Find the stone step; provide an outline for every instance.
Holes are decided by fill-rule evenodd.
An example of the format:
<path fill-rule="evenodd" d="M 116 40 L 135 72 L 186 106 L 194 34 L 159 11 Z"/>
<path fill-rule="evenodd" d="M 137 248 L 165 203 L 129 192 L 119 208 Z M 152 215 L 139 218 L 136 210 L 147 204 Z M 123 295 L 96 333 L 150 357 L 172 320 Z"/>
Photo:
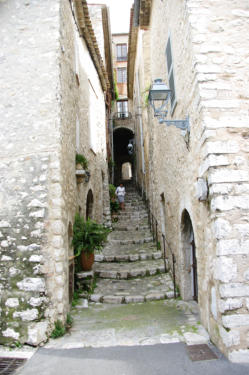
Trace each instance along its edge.
<path fill-rule="evenodd" d="M 131 241 L 131 243 L 136 243 L 132 241 L 138 241 L 137 243 L 149 242 L 153 239 L 152 238 L 150 231 L 129 230 L 131 231 L 127 232 L 129 231 L 121 231 L 115 230 L 110 233 L 108 237 L 108 241 L 114 241 L 112 240 L 119 241 Z M 139 242 L 142 241 L 144 242 Z"/>
<path fill-rule="evenodd" d="M 123 213 L 119 215 L 118 216 L 119 219 L 130 220 L 135 221 L 139 219 L 144 219 L 148 220 L 148 214 L 147 212 L 141 213 L 138 212 L 133 214 L 131 213 Z"/>
<path fill-rule="evenodd" d="M 135 223 L 131 224 L 130 222 L 123 223 L 125 222 L 116 222 L 118 223 L 114 223 L 113 226 L 112 225 L 114 231 L 132 231 L 130 230 L 137 231 L 141 230 L 144 231 L 149 231 L 150 228 L 148 224 L 143 224 Z"/>
<path fill-rule="evenodd" d="M 140 260 L 152 259 L 153 257 L 153 253 L 157 253 L 158 251 L 155 244 L 150 242 L 149 243 L 137 244 L 115 244 L 107 243 L 103 249 L 102 253 L 99 255 L 115 257 L 117 256 L 120 260 L 121 257 L 127 257 L 127 260 L 131 254 L 136 256 L 139 255 Z"/>
<path fill-rule="evenodd" d="M 89 297 L 92 302 L 98 302 L 119 304 L 124 303 L 139 303 L 143 302 L 163 299 L 168 298 L 174 298 L 173 284 L 171 279 L 169 275 L 164 273 L 159 275 L 151 276 L 144 278 L 138 278 L 127 280 L 119 280 L 101 279 L 97 279 L 97 285 L 94 290 L 94 294 Z"/>
<path fill-rule="evenodd" d="M 114 255 L 116 254 L 109 255 L 99 254 L 95 254 L 95 262 L 133 262 L 141 260 L 150 260 L 155 259 L 153 260 L 162 259 L 164 254 L 160 251 L 154 251 L 151 253 L 142 253 L 128 254 L 124 254 Z"/>
<path fill-rule="evenodd" d="M 153 242 L 153 237 L 151 236 L 149 237 L 142 238 L 124 239 L 109 239 L 109 243 L 114 246 L 115 245 L 124 245 L 141 244 Z"/>
<path fill-rule="evenodd" d="M 94 263 L 93 269 L 95 274 L 100 278 L 115 279 L 126 279 L 135 278 L 141 276 L 150 276 L 165 272 L 165 268 L 164 263 L 161 258 L 157 260 L 137 261 L 124 263 L 104 262 L 98 262 Z"/>

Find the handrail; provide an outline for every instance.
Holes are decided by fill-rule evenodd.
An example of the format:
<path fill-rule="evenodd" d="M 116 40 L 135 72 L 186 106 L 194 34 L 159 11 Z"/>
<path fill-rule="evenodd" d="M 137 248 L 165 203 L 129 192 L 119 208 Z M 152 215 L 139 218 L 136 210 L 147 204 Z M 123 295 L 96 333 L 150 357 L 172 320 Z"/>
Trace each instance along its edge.
<path fill-rule="evenodd" d="M 168 259 L 167 255 L 166 254 L 166 248 L 165 244 L 167 244 L 167 245 L 172 257 L 172 268 L 173 278 L 174 294 L 174 298 L 178 297 L 177 296 L 176 289 L 176 284 L 175 265 L 176 261 L 174 253 L 173 253 L 169 244 L 167 240 L 166 241 L 166 236 L 163 234 L 162 234 L 164 250 L 165 270 L 166 268 L 166 259 Z"/>
<path fill-rule="evenodd" d="M 166 238 L 165 234 L 162 233 L 163 247 L 163 253 L 164 261 L 165 273 L 166 273 L 170 270 L 167 268 L 167 264 L 166 260 L 170 258 L 168 256 L 167 258 L 166 249 L 166 243 L 167 245 L 168 250 L 169 249 L 172 260 L 172 268 L 174 292 L 174 298 L 178 297 L 177 296 L 176 285 L 176 276 L 175 267 L 176 259 L 174 254 Z M 151 211 L 149 198 L 148 200 L 144 199 L 148 212 L 148 218 L 150 230 L 152 233 L 153 241 L 157 243 L 158 245 L 158 222 L 157 220 Z M 139 193 L 140 193 L 139 189 L 137 186 Z"/>

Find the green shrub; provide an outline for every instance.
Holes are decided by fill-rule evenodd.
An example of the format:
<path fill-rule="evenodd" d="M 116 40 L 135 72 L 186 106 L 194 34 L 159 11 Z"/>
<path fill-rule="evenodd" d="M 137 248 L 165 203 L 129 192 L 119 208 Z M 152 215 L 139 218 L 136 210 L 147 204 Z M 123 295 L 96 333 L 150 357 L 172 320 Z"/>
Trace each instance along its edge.
<path fill-rule="evenodd" d="M 115 193 L 116 189 L 116 188 L 113 184 L 109 184 L 109 191 L 110 199 L 115 199 L 116 197 Z"/>
<path fill-rule="evenodd" d="M 88 160 L 81 154 L 76 154 L 76 164 L 81 164 L 81 166 L 84 167 L 82 168 L 86 170 L 88 167 Z"/>

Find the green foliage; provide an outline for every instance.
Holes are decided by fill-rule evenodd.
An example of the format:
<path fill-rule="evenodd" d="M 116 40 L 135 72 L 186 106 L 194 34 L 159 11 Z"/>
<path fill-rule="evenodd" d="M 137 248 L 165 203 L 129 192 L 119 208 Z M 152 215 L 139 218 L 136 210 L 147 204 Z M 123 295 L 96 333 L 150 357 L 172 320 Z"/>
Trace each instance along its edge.
<path fill-rule="evenodd" d="M 20 341 L 16 341 L 15 340 L 14 345 L 16 348 L 20 348 L 24 346 L 23 345 Z"/>
<path fill-rule="evenodd" d="M 85 168 L 85 171 L 88 167 L 88 160 L 81 154 L 76 154 L 76 164 L 81 164 L 84 170 Z"/>
<path fill-rule="evenodd" d="M 113 184 L 109 184 L 109 194 L 111 199 L 114 198 L 115 200 L 116 196 L 115 193 L 116 189 L 114 185 Z"/>
<path fill-rule="evenodd" d="M 100 250 L 102 247 L 110 231 L 110 229 L 103 226 L 90 219 L 86 220 L 77 213 L 75 217 L 75 220 L 73 228 L 73 238 L 72 243 L 74 247 L 74 253 L 76 257 L 80 255 L 84 250 L 84 253 L 89 254 L 93 253 L 95 250 Z"/>
<path fill-rule="evenodd" d="M 119 203 L 115 200 L 116 201 L 110 201 L 110 207 L 111 213 L 117 213 L 119 211 L 120 207 Z"/>
<path fill-rule="evenodd" d="M 74 291 L 72 303 L 72 307 L 74 307 L 78 304 L 79 300 L 79 295 L 81 291 L 79 290 L 75 290 L 77 291 Z"/>
<path fill-rule="evenodd" d="M 63 323 L 61 322 L 63 321 L 58 320 L 55 323 L 55 325 L 54 329 L 51 334 L 51 338 L 55 338 L 54 339 L 61 337 L 66 333 L 66 329 Z"/>
<path fill-rule="evenodd" d="M 161 250 L 161 245 L 160 241 L 157 241 L 157 250 Z"/>
<path fill-rule="evenodd" d="M 115 100 L 119 100 L 119 95 L 117 87 L 116 71 L 117 70 L 114 70 L 114 88 Z"/>
<path fill-rule="evenodd" d="M 145 107 L 147 107 L 149 103 L 149 97 L 150 83 L 142 93 L 143 97 L 143 99 Z"/>
<path fill-rule="evenodd" d="M 71 315 L 69 313 L 67 314 L 66 323 L 66 327 L 67 329 L 71 328 L 73 323 L 73 319 Z"/>

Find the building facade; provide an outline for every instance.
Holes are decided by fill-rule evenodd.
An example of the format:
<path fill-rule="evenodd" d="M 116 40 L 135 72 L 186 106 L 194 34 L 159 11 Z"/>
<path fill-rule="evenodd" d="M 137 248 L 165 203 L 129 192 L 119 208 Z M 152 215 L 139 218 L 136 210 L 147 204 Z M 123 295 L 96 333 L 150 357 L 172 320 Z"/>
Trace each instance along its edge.
<path fill-rule="evenodd" d="M 98 33 L 96 40 L 86 1 L 75 0 L 71 1 L 62 0 L 35 2 L 25 2 L 17 0 L 0 3 L 1 41 L 1 103 L 1 137 L 0 166 L 1 176 L 0 203 L 0 278 L 1 300 L 0 338 L 1 344 L 17 342 L 38 345 L 49 337 L 57 319 L 64 321 L 69 310 L 73 291 L 72 234 L 75 213 L 80 212 L 82 216 L 94 218 L 98 222 L 110 224 L 106 134 L 112 96 L 113 81 L 110 84 L 110 55 L 102 56 L 97 42 L 108 28 L 108 19 L 104 17 L 104 11 L 100 10 L 101 19 L 95 26 Z M 84 155 L 88 162 L 88 172 L 83 180 L 77 177 L 75 158 L 77 153 Z M 108 34 L 102 37 L 103 44 L 108 42 Z"/>
<path fill-rule="evenodd" d="M 116 100 L 113 106 L 112 120 L 113 138 L 113 159 L 115 167 L 113 171 L 113 183 L 117 185 L 124 180 L 129 180 L 134 177 L 135 166 L 134 163 L 134 120 L 131 114 L 127 94 L 127 72 L 128 50 L 128 33 L 122 33 L 120 34 L 112 34 L 113 67 L 114 71 L 116 87 Z M 130 154 L 128 151 L 128 144 L 132 145 L 133 150 Z"/>
<path fill-rule="evenodd" d="M 249 361 L 249 307 L 248 254 L 249 250 L 248 203 L 249 190 L 248 139 L 248 91 L 246 83 L 248 78 L 248 1 L 212 1 L 192 0 L 186 1 L 147 0 L 134 3 L 130 33 L 128 72 L 128 95 L 133 104 L 132 114 L 141 119 L 136 123 L 135 132 L 141 140 L 137 153 L 138 183 L 147 199 L 158 226 L 158 240 L 166 245 L 168 261 L 172 269 L 174 264 L 181 297 L 187 300 L 194 299 L 198 301 L 202 323 L 207 329 L 213 342 L 233 361 Z M 149 102 L 150 85 L 158 77 L 171 88 L 171 98 L 168 104 L 167 120 L 184 120 L 189 117 L 190 130 L 182 131 L 171 123 L 159 123 Z"/>

